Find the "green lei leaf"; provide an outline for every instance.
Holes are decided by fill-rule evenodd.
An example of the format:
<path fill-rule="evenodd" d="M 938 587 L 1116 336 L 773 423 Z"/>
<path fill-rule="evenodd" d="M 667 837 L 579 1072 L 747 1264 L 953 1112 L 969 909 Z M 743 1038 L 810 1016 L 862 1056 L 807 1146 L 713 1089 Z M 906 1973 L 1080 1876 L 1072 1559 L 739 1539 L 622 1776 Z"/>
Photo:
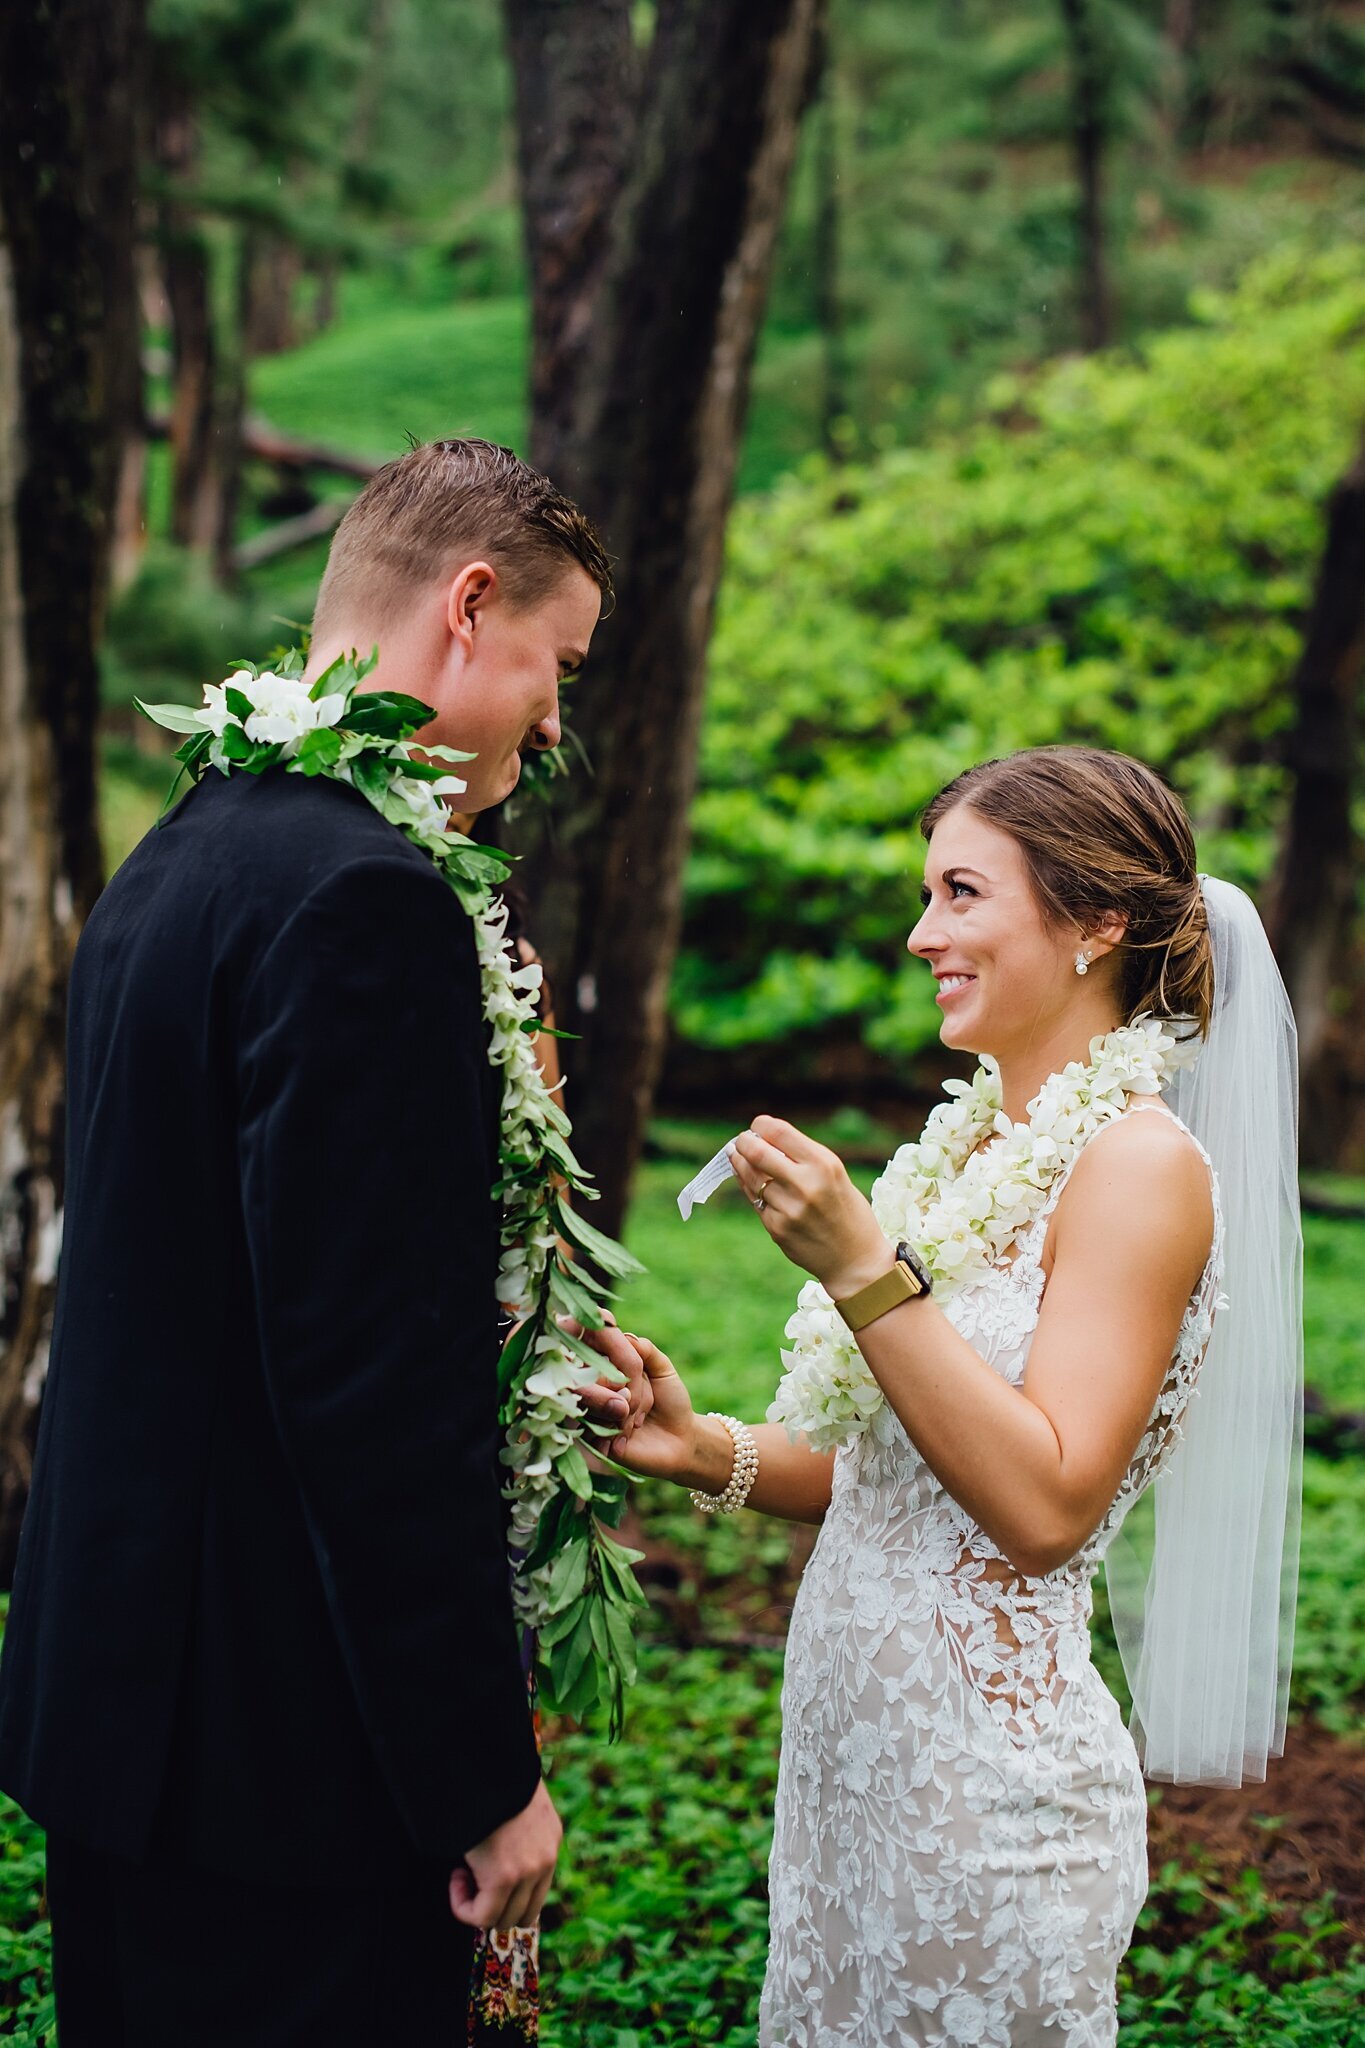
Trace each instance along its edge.
<path fill-rule="evenodd" d="M 396 693 L 376 692 L 362 695 L 349 708 L 346 722 L 351 731 L 401 742 L 417 732 L 435 716 L 434 709 L 420 700 Z"/>
<path fill-rule="evenodd" d="M 177 704 L 164 704 L 150 705 L 135 697 L 133 701 L 139 712 L 158 725 L 173 732 L 198 735 L 203 729 L 199 721 L 198 714 L 187 707 Z"/>

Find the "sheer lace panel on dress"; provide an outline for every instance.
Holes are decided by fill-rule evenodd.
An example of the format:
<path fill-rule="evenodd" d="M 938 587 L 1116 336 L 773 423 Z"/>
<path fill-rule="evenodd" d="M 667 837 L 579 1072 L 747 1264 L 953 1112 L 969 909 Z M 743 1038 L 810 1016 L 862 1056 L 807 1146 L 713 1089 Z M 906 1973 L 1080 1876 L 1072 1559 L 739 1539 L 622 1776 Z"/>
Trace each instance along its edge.
<path fill-rule="evenodd" d="M 1089 1588 L 1095 1559 L 1130 1503 L 1140 1493 L 1179 1441 L 1180 1423 L 1209 1337 L 1221 1239 L 1221 1219 L 1216 1179 L 1204 1148 L 1186 1131 L 1209 1167 L 1216 1228 L 1209 1256 L 1181 1328 L 1176 1350 L 1143 1434 L 1111 1508 L 1075 1556 L 1046 1577 L 1046 1587 L 1014 1568 L 979 1527 L 973 1527 L 952 1568 L 951 1584 L 961 1597 L 943 1605 L 940 1618 L 951 1656 L 959 1662 L 963 1678 L 1003 1721 L 1024 1736 L 1031 1730 L 1043 1701 L 1055 1707 L 1059 1696 L 1057 1594 L 1069 1579 L 1075 1584 L 1075 1624 L 1087 1627 L 1091 1609 Z M 1035 1315 L 1047 1285 L 1042 1260 L 1049 1224 L 1074 1169 L 1075 1161 L 1050 1192 L 1042 1211 L 995 1265 L 996 1272 L 1031 1295 Z M 1130 1104 L 1125 1116 L 1153 1110 L 1186 1129 L 1162 1102 L 1142 1100 Z"/>

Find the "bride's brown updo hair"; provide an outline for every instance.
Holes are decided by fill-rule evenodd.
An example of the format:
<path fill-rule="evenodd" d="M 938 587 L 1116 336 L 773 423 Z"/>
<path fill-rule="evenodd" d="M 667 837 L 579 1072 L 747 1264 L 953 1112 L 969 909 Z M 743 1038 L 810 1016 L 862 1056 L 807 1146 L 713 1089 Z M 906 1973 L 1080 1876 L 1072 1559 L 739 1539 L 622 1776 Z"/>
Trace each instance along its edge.
<path fill-rule="evenodd" d="M 1031 749 L 971 768 L 946 785 L 927 806 L 920 824 L 927 841 L 946 813 L 962 803 L 1012 838 L 1023 853 L 1045 919 L 1090 931 L 1112 913 L 1125 921 L 1125 935 L 1117 950 L 1117 997 L 1125 1023 L 1140 1014 L 1193 1021 L 1201 1035 L 1207 1031 L 1213 998 L 1213 965 L 1206 911 L 1197 873 L 1194 837 L 1184 806 L 1162 779 L 1139 761 L 1120 753 L 1075 746 Z"/>

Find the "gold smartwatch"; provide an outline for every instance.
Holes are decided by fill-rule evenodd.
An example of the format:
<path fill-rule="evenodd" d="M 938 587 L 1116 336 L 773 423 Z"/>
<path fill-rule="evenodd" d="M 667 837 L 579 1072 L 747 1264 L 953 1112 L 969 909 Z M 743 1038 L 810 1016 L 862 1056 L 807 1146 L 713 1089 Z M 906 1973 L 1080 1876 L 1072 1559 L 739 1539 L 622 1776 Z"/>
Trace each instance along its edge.
<path fill-rule="evenodd" d="M 907 1242 L 901 1241 L 896 1246 L 894 1263 L 888 1272 L 852 1295 L 833 1304 L 852 1333 L 856 1333 L 903 1302 L 931 1295 L 932 1279 L 922 1259 Z"/>

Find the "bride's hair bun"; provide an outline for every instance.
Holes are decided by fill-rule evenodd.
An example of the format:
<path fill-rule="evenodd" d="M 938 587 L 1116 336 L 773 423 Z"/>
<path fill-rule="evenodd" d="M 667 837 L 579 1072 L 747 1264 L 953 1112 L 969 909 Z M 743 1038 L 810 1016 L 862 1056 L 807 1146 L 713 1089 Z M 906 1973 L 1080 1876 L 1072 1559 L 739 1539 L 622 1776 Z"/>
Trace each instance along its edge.
<path fill-rule="evenodd" d="M 1118 993 L 1124 1022 L 1142 1013 L 1189 1022 L 1206 1033 L 1213 1002 L 1213 964 L 1206 911 L 1197 871 L 1193 831 L 1182 802 L 1156 773 L 1128 755 L 1083 747 L 1059 746 L 1028 750 L 971 768 L 945 786 L 926 808 L 920 825 L 927 840 L 948 811 L 964 803 L 1019 844 L 1045 917 L 1054 922 L 1092 931 L 1110 914 L 1122 918 L 1126 931 L 1117 955 Z"/>

